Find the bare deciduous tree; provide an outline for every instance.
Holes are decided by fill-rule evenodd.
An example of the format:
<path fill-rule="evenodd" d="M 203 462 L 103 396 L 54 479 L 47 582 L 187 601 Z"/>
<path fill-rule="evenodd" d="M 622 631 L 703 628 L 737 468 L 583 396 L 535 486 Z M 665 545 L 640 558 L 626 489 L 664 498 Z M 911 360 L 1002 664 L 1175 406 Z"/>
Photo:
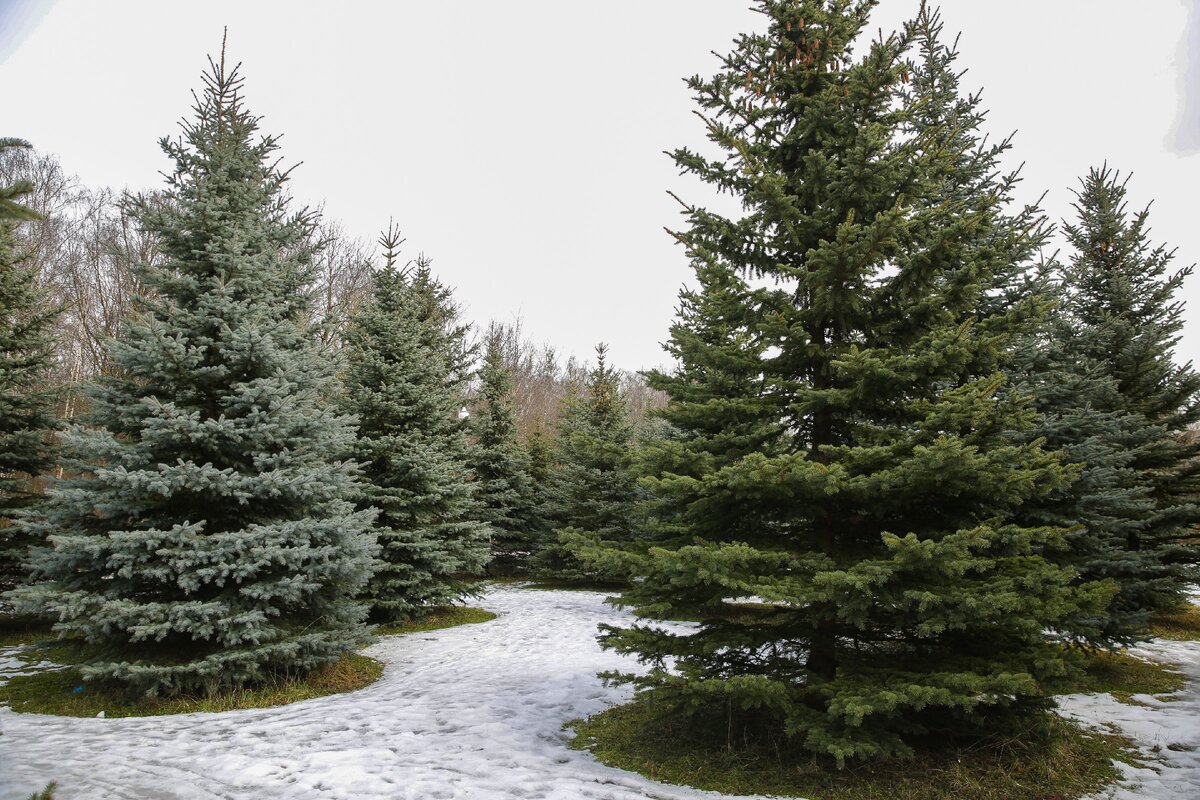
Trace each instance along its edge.
<path fill-rule="evenodd" d="M 513 323 L 491 322 L 487 334 L 500 340 L 505 362 L 513 372 L 513 390 L 519 431 L 525 439 L 536 433 L 552 438 L 557 432 L 563 404 L 582 389 L 592 366 L 571 356 L 563 360 L 553 346 L 547 343 L 537 344 L 525 336 L 521 319 L 517 318 Z M 640 425 L 650 411 L 665 404 L 665 395 L 647 386 L 640 374 L 621 370 L 620 375 L 621 389 L 625 395 L 633 424 Z"/>

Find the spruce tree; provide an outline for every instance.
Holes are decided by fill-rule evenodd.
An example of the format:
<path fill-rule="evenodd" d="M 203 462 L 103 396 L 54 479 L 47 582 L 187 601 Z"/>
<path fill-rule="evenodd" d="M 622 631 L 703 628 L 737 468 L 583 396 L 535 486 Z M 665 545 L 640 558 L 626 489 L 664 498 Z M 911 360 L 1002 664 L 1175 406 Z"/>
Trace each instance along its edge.
<path fill-rule="evenodd" d="M 554 459 L 552 450 L 551 441 L 542 429 L 538 428 L 529 432 L 525 445 L 528 458 L 528 472 L 532 484 L 536 504 L 540 506 L 544 501 L 545 492 L 549 481 Z"/>
<path fill-rule="evenodd" d="M 1084 343 L 1093 333 L 1077 325 L 1064 313 L 1060 287 L 1051 287 L 1045 294 L 1060 299 L 1039 332 L 1021 341 L 1014 366 L 1018 391 L 1032 395 L 1039 413 L 1037 424 L 1027 432 L 1026 439 L 1043 441 L 1043 448 L 1057 450 L 1079 470 L 1070 484 L 1025 507 L 1022 515 L 1035 523 L 1068 527 L 1067 548 L 1046 554 L 1053 560 L 1077 570 L 1079 582 L 1112 580 L 1118 592 L 1099 614 L 1086 614 L 1069 627 L 1072 637 L 1093 646 L 1108 647 L 1146 639 L 1152 605 L 1148 593 L 1166 577 L 1165 564 L 1153 562 L 1150 551 L 1130 550 L 1130 539 L 1139 537 L 1146 520 L 1155 513 L 1150 485 L 1135 463 L 1164 432 L 1139 413 L 1126 410 L 1116 384 L 1101 365 L 1087 355 Z"/>
<path fill-rule="evenodd" d="M 544 512 L 555 530 L 535 558 L 536 572 L 543 578 L 572 582 L 590 581 L 613 582 L 621 579 L 621 573 L 582 563 L 574 553 L 584 540 L 590 544 L 629 542 L 634 536 L 634 507 L 637 497 L 636 477 L 632 471 L 633 431 L 616 372 L 606 363 L 607 346 L 602 344 L 597 347 L 597 364 L 589 373 L 582 395 L 567 400 L 556 441 L 556 464 L 551 475 Z"/>
<path fill-rule="evenodd" d="M 53 464 L 53 431 L 58 427 L 53 408 L 53 393 L 47 388 L 53 360 L 52 324 L 57 314 L 44 292 L 37 287 L 35 273 L 25 266 L 15 232 L 20 221 L 37 218 L 35 214 L 18 201 L 34 188 L 26 182 L 0 188 L 0 593 L 12 588 L 25 577 L 25 564 L 31 539 L 26 528 L 16 523 L 14 516 L 38 498 L 31 481 Z M 0 139 L 0 150 L 30 146 L 21 140 Z"/>
<path fill-rule="evenodd" d="M 1071 570 L 1050 564 L 1038 553 L 1062 543 L 1060 528 L 1021 525 L 1016 516 L 1022 505 L 1067 482 L 1070 472 L 1036 443 L 1019 440 L 1035 416 L 1021 396 L 1003 391 L 1013 338 L 1026 329 L 1037 303 L 998 301 L 1041 244 L 1037 214 L 1010 211 L 1012 180 L 995 178 L 1006 143 L 988 147 L 975 132 L 980 116 L 958 102 L 952 51 L 938 43 L 938 19 L 927 11 L 900 33 L 868 42 L 859 38 L 875 2 L 761 0 L 767 31 L 740 36 L 715 77 L 689 79 L 719 156 L 682 149 L 672 154 L 680 169 L 741 200 L 744 212 L 735 218 L 685 203 L 686 228 L 675 234 L 693 262 L 699 287 L 686 295 L 668 347 L 682 361 L 676 373 L 651 375 L 651 384 L 669 393 L 665 415 L 674 431 L 647 459 L 651 541 L 636 547 L 585 550 L 588 560 L 619 565 L 639 578 L 621 599 L 645 619 L 702 619 L 694 630 L 664 629 L 651 623 L 605 629 L 603 644 L 649 664 L 649 672 L 609 676 L 634 685 L 662 711 L 719 720 L 722 732 L 769 735 L 838 760 L 906 754 L 921 743 L 992 732 L 1048 706 L 1046 682 L 1067 670 L 1064 652 L 1043 633 L 1106 601 L 1107 588 L 1073 585 Z M 729 600 L 754 595 L 768 607 L 755 615 L 729 606 Z"/>
<path fill-rule="evenodd" d="M 482 569 L 487 559 L 486 531 L 470 483 L 466 430 L 461 417 L 468 374 L 464 367 L 466 330 L 460 323 L 448 289 L 435 279 L 426 261 L 406 268 L 398 262 L 399 235 L 393 228 L 382 237 L 386 263 L 374 277 L 374 295 L 352 315 L 346 338 L 345 410 L 357 416 L 360 426 L 351 454 L 362 465 L 367 486 L 360 505 L 379 509 L 376 525 L 381 561 L 367 590 L 374 620 L 384 622 L 409 619 L 430 608 L 456 600 L 469 589 L 469 577 Z"/>
<path fill-rule="evenodd" d="M 1074 254 L 1062 272 L 1064 325 L 1058 331 L 1073 360 L 1094 365 L 1101 379 L 1110 385 L 1110 398 L 1099 400 L 1095 407 L 1118 414 L 1126 426 L 1138 427 L 1136 449 L 1120 438 L 1116 445 L 1136 455 L 1128 464 L 1148 494 L 1151 506 L 1135 516 L 1138 525 L 1125 525 L 1112 568 L 1119 573 L 1125 606 L 1145 612 L 1170 608 L 1181 602 L 1188 585 L 1195 581 L 1199 550 L 1189 542 L 1200 516 L 1196 499 L 1199 446 L 1181 435 L 1200 418 L 1200 376 L 1189 363 L 1176 365 L 1173 354 L 1182 330 L 1184 303 L 1177 297 L 1193 267 L 1171 271 L 1175 251 L 1150 244 L 1147 227 L 1149 208 L 1131 214 L 1126 203 L 1126 181 L 1107 166 L 1091 170 L 1077 193 L 1076 219 L 1064 227 Z"/>
<path fill-rule="evenodd" d="M 512 375 L 504 360 L 500 339 L 494 333 L 488 338 L 480 379 L 479 395 L 471 411 L 470 428 L 473 438 L 471 460 L 477 497 L 481 507 L 481 519 L 488 525 L 491 543 L 491 570 L 503 574 L 513 574 L 527 570 L 529 556 L 545 525 L 538 513 L 533 481 L 529 471 L 529 455 L 518 438 L 512 392 Z"/>
<path fill-rule="evenodd" d="M 257 682 L 274 672 L 300 673 L 333 661 L 365 640 L 365 606 L 356 599 L 373 566 L 369 511 L 355 511 L 348 498 L 358 491 L 356 466 L 331 456 L 346 449 L 353 435 L 352 421 L 328 406 L 334 371 L 305 324 L 314 216 L 290 210 L 285 192 L 289 173 L 277 168 L 275 137 L 259 134 L 259 120 L 245 109 L 238 68 L 227 69 L 224 54 L 210 66 L 181 139 L 160 142 L 174 165 L 164 197 L 127 197 L 127 212 L 160 244 L 162 263 L 139 265 L 137 275 L 148 291 L 111 350 L 112 372 L 88 390 L 89 412 L 69 433 L 68 478 L 55 484 L 34 530 L 52 544 L 36 552 L 32 566 L 41 583 L 16 591 L 20 607 L 54 615 L 59 635 L 86 640 L 98 654 L 82 668 L 86 679 L 112 680 L 146 693 L 210 692 Z"/>

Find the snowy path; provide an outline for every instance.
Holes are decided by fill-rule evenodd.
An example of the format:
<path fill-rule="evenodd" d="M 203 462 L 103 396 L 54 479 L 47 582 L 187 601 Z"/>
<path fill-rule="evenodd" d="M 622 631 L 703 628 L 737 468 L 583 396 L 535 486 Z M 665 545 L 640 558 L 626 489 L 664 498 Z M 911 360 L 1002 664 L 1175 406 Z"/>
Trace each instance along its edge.
<path fill-rule="evenodd" d="M 661 784 L 597 764 L 589 755 L 569 750 L 561 724 L 626 699 L 626 691 L 604 687 L 594 675 L 600 670 L 633 667 L 629 660 L 601 651 L 595 641 L 596 624 L 625 619 L 596 593 L 533 591 L 502 587 L 490 592 L 480 604 L 502 615 L 490 623 L 384 639 L 365 651 L 388 664 L 383 679 L 365 690 L 271 709 L 139 719 L 77 719 L 18 714 L 0 708 L 0 800 L 21 800 L 52 779 L 60 784 L 59 800 L 203 800 L 345 798 L 349 800 L 611 800 L 712 798 L 720 796 Z M 1106 695 L 1064 697 L 1064 714 L 1095 724 L 1114 724 L 1163 762 L 1154 769 L 1126 769 L 1131 784 L 1101 796 L 1122 800 L 1194 800 L 1200 796 L 1200 643 L 1161 642 L 1144 648 L 1144 654 L 1182 664 L 1190 683 L 1171 703 L 1143 697 L 1148 707 L 1121 705 Z M 21 663 L 0 655 L 0 675 L 20 670 Z"/>
<path fill-rule="evenodd" d="M 596 593 L 535 591 L 506 588 L 491 591 L 479 604 L 502 615 L 492 622 L 385 639 L 364 651 L 388 664 L 383 679 L 365 690 L 268 709 L 136 719 L 82 719 L 19 714 L 0 708 L 0 800 L 21 800 L 52 779 L 60 784 L 58 800 L 150 799 L 165 800 L 344 798 L 402 800 L 608 800 L 710 798 L 717 795 L 664 785 L 598 764 L 589 755 L 567 749 L 562 724 L 626 699 L 627 692 L 604 687 L 595 676 L 599 670 L 631 666 L 626 659 L 600 651 L 595 641 L 596 624 L 623 617 Z"/>

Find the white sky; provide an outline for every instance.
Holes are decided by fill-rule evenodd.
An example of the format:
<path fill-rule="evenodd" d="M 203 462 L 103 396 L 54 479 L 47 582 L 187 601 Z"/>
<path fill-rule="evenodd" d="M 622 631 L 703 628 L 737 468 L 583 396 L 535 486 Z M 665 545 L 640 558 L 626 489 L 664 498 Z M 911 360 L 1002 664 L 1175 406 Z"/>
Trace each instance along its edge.
<path fill-rule="evenodd" d="M 248 108 L 264 117 L 264 130 L 282 133 L 285 159 L 305 162 L 294 174 L 294 191 L 303 202 L 321 203 L 355 235 L 370 239 L 394 217 L 407 237 L 410 256 L 424 250 L 476 320 L 524 318 L 528 334 L 586 358 L 597 341 L 609 341 L 614 362 L 629 369 L 658 365 L 679 286 L 689 277 L 685 257 L 661 229 L 679 221 L 666 189 L 703 201 L 705 189 L 679 177 L 662 150 L 705 142 L 682 76 L 716 69 L 711 50 L 725 52 L 734 35 L 759 23 L 744 0 L 620 0 L 586 5 L 559 0 L 342 2 L 105 0 L 0 0 L 0 82 L 5 88 L 3 135 L 23 136 L 92 186 L 156 188 L 168 164 L 155 143 L 189 112 L 190 92 L 228 24 L 230 57 L 244 62 Z M 1013 159 L 1026 162 L 1024 191 L 1030 200 L 1047 191 L 1046 208 L 1056 220 L 1069 212 L 1070 188 L 1090 166 L 1105 161 L 1135 175 L 1129 189 L 1136 207 L 1154 198 L 1153 237 L 1179 247 L 1179 266 L 1200 259 L 1194 188 L 1200 184 L 1200 16 L 1194 0 L 1039 0 L 943 0 L 947 31 L 960 31 L 965 88 L 983 87 L 994 136 L 1018 130 Z M 1200 276 L 1186 286 L 1191 307 L 1181 355 L 1200 361 Z M 883 0 L 878 23 L 890 30 L 918 0 Z"/>

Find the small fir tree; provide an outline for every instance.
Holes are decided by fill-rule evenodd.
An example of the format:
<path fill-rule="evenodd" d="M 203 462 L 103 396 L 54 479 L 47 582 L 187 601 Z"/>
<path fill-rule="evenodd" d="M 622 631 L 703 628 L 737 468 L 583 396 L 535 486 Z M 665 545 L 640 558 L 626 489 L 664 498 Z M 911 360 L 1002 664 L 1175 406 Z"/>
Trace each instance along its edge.
<path fill-rule="evenodd" d="M 405 269 L 398 262 L 399 235 L 393 227 L 382 238 L 386 262 L 374 278 L 374 295 L 352 315 L 346 338 L 345 410 L 357 416 L 360 428 L 351 453 L 363 466 L 367 487 L 360 505 L 380 509 L 375 529 L 381 546 L 380 563 L 367 591 L 374 620 L 382 622 L 403 620 L 462 597 L 470 588 L 469 577 L 482 569 L 487 559 L 487 532 L 471 487 L 465 426 L 461 418 L 467 379 L 465 333 L 448 289 L 434 278 L 425 260 Z"/>
<path fill-rule="evenodd" d="M 604 645 L 640 657 L 648 672 L 608 676 L 635 685 L 658 709 L 720 724 L 722 732 L 769 736 L 838 760 L 910 754 L 919 743 L 994 732 L 1049 705 L 1047 682 L 1067 670 L 1064 652 L 1043 634 L 1107 600 L 1107 588 L 1072 584 L 1073 573 L 1038 555 L 1062 542 L 1060 529 L 1020 524 L 1021 505 L 1067 482 L 1070 473 L 1035 443 L 1018 440 L 1035 415 L 1019 397 L 1001 392 L 1014 337 L 1026 330 L 1037 304 L 1002 298 L 1040 246 L 1043 227 L 1036 212 L 1010 212 L 1012 179 L 995 178 L 1006 143 L 988 147 L 979 140 L 975 97 L 960 101 L 951 51 L 938 43 L 938 18 L 925 10 L 899 34 L 870 41 L 861 56 L 853 51 L 875 2 L 761 0 L 767 31 L 741 36 L 713 79 L 690 79 L 719 156 L 710 158 L 684 148 L 673 155 L 681 169 L 740 199 L 744 212 L 735 218 L 685 204 L 686 229 L 676 234 L 692 259 L 700 288 L 686 295 L 669 347 L 682 361 L 674 375 L 652 375 L 651 384 L 668 392 L 671 433 L 647 458 L 651 541 L 630 547 L 585 549 L 588 561 L 618 565 L 638 577 L 622 599 L 646 619 L 702 619 L 694 630 L 664 629 L 651 623 L 605 628 Z M 765 610 L 730 609 L 731 599 L 755 595 Z"/>
<path fill-rule="evenodd" d="M 223 51 L 220 62 L 212 62 L 182 138 L 160 143 L 174 164 L 164 202 L 144 197 L 127 198 L 127 212 L 161 244 L 162 264 L 138 266 L 137 275 L 148 291 L 110 351 L 114 370 L 89 390 L 90 412 L 69 432 L 69 477 L 52 487 L 44 515 L 32 529 L 50 541 L 32 560 L 39 584 L 16 591 L 20 607 L 56 616 L 58 634 L 88 641 L 97 655 L 82 668 L 86 679 L 113 680 L 147 693 L 206 692 L 253 683 L 275 672 L 301 673 L 335 660 L 364 641 L 366 607 L 356 599 L 373 566 L 369 511 L 355 511 L 348 498 L 358 491 L 356 467 L 330 455 L 345 451 L 353 435 L 352 421 L 327 406 L 334 372 L 304 325 L 314 216 L 290 211 L 284 192 L 289 174 L 276 166 L 276 138 L 259 134 L 258 120 L 244 108 L 238 68 L 227 69 Z"/>
<path fill-rule="evenodd" d="M 586 541 L 590 545 L 629 542 L 634 538 L 634 507 L 637 497 L 636 477 L 632 471 L 633 433 L 617 373 L 606 363 L 607 346 L 602 344 L 597 347 L 597 365 L 589 372 L 583 395 L 567 400 L 555 445 L 556 464 L 552 472 L 544 512 L 555 530 L 536 557 L 535 566 L 539 577 L 566 582 L 615 582 L 621 579 L 621 572 L 582 563 L 574 552 Z"/>
<path fill-rule="evenodd" d="M 543 531 L 544 523 L 538 514 L 534 483 L 529 471 L 530 457 L 518 438 L 512 391 L 512 375 L 504 360 L 500 340 L 495 331 L 488 338 L 480 380 L 480 390 L 470 416 L 470 427 L 473 438 L 471 461 L 482 520 L 489 526 L 491 545 L 491 571 L 508 575 L 522 573 L 527 569 L 529 556 Z"/>
<path fill-rule="evenodd" d="M 1183 433 L 1200 418 L 1200 375 L 1189 364 L 1175 364 L 1174 353 L 1183 325 L 1184 302 L 1177 297 L 1193 267 L 1170 271 L 1175 251 L 1148 243 L 1148 208 L 1131 214 L 1126 205 L 1126 183 L 1114 170 L 1104 167 L 1091 170 L 1077 193 L 1076 220 L 1064 226 L 1074 255 L 1062 272 L 1064 325 L 1058 329 L 1074 360 L 1094 365 L 1100 377 L 1115 388 L 1116 396 L 1099 402 L 1097 408 L 1122 415 L 1126 425 L 1139 425 L 1135 414 L 1158 431 L 1139 430 L 1135 449 L 1126 441 L 1117 441 L 1136 455 L 1128 465 L 1147 489 L 1152 507 L 1134 515 L 1140 524 L 1124 526 L 1124 544 L 1114 554 L 1114 568 L 1122 573 L 1123 600 L 1128 608 L 1149 611 L 1171 608 L 1181 602 L 1188 586 L 1196 580 L 1195 568 L 1200 550 L 1190 543 L 1200 516 L 1196 501 L 1200 447 Z"/>
<path fill-rule="evenodd" d="M 35 272 L 25 267 L 16 237 L 16 226 L 23 220 L 36 219 L 36 214 L 20 204 L 21 197 L 34 189 L 26 182 L 0 188 L 0 594 L 24 580 L 29 547 L 32 542 L 28 528 L 16 523 L 14 516 L 38 499 L 31 481 L 52 465 L 54 457 L 53 433 L 58 426 L 53 409 L 54 397 L 47 380 L 54 360 L 51 327 L 57 313 L 44 292 L 37 287 Z M 30 146 L 17 139 L 0 139 L 0 150 Z"/>

